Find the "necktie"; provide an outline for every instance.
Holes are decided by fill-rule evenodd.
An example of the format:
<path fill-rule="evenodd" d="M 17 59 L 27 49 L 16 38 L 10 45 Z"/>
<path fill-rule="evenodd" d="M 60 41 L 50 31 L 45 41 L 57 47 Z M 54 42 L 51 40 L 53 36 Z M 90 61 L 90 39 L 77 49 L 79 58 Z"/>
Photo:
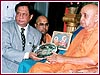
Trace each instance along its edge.
<path fill-rule="evenodd" d="M 25 39 L 24 30 L 26 29 L 22 28 L 21 27 L 21 32 L 22 44 L 23 52 L 25 49 Z"/>

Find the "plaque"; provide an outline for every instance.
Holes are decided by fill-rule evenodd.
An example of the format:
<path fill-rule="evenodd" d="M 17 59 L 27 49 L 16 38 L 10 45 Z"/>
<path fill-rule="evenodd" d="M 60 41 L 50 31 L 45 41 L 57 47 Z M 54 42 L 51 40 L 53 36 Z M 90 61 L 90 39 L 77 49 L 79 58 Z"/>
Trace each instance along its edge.
<path fill-rule="evenodd" d="M 38 46 L 34 51 L 37 55 L 39 58 L 44 58 L 44 57 L 52 55 L 52 52 L 56 52 L 57 50 L 57 46 L 55 44 L 51 43 L 47 44 L 45 42 L 45 44 Z"/>

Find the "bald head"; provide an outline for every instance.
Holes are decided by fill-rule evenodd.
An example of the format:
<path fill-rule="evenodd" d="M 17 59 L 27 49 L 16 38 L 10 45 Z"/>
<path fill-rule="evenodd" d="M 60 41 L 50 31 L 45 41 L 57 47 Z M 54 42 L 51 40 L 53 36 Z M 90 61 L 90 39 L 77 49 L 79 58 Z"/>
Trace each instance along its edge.
<path fill-rule="evenodd" d="M 97 5 L 93 4 L 87 4 L 89 5 L 85 5 L 81 10 L 81 13 L 83 11 L 87 11 L 88 10 L 90 12 L 97 13 L 98 12 L 98 8 Z"/>
<path fill-rule="evenodd" d="M 96 5 L 92 4 L 87 4 L 89 5 L 86 5 L 82 8 L 80 14 L 81 12 L 81 16 L 80 23 L 84 28 L 89 29 L 94 27 L 98 21 L 98 7 Z"/>
<path fill-rule="evenodd" d="M 39 16 L 36 21 L 36 23 L 41 22 L 39 21 L 43 21 L 46 22 L 44 21 L 48 22 L 47 18 L 44 16 Z"/>

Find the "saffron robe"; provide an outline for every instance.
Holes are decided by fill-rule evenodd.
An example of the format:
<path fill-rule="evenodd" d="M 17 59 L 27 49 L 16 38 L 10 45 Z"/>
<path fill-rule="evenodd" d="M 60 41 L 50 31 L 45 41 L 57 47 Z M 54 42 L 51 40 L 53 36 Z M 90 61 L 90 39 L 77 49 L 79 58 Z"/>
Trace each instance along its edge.
<path fill-rule="evenodd" d="M 50 43 L 51 41 L 51 37 L 47 32 L 45 38 L 46 39 L 46 43 Z M 42 43 L 43 44 L 44 44 L 43 40 Z"/>
<path fill-rule="evenodd" d="M 72 70 L 75 70 L 87 68 L 92 68 L 98 65 L 98 27 L 97 25 L 96 27 L 91 30 L 92 31 L 88 31 L 85 29 L 81 30 L 74 39 L 69 47 L 67 51 L 64 55 L 66 56 L 75 57 L 82 57 L 86 56 L 94 60 L 97 64 L 97 65 L 81 64 L 83 65 L 78 64 L 80 65 L 76 64 L 70 64 L 66 62 L 67 63 L 58 63 L 58 62 L 53 64 L 45 63 L 41 63 L 39 62 L 37 63 L 33 66 L 32 67 L 29 72 L 32 73 L 69 73 L 71 69 Z"/>

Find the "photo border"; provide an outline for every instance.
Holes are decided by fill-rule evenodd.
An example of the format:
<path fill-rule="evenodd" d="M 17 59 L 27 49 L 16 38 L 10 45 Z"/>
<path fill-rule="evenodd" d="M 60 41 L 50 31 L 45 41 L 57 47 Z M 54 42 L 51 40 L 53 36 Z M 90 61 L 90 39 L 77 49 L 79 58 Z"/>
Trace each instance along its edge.
<path fill-rule="evenodd" d="M 26 2 L 26 1 L 29 1 L 29 2 L 84 2 L 85 1 L 86 2 L 87 0 L 84 0 L 84 1 L 80 1 L 81 0 L 73 1 L 73 0 L 68 0 L 66 1 L 66 0 L 60 1 L 60 0 L 54 0 L 52 1 L 51 0 L 50 1 L 48 0 L 48 1 L 45 1 L 45 0 L 34 0 L 34 1 L 33 0 L 25 0 L 25 1 L 21 1 L 21 0 L 19 0 L 19 1 L 21 1 L 21 2 Z M 1 27 L 1 65 L 2 65 L 2 23 L 1 23 L 1 26 L 0 27 Z M 13 0 L 1 0 L 1 1 L 11 1 L 12 2 Z M 98 73 L 97 74 L 99 74 L 99 63 L 98 63 Z M 99 0 L 96 1 L 98 2 L 98 9 L 99 9 Z M 90 1 L 88 0 L 89 2 L 95 2 L 95 1 Z M 98 53 L 99 53 L 99 46 L 98 46 Z M 7 73 L 1 73 L 1 74 L 7 74 Z M 14 74 L 20 74 L 20 73 L 14 73 Z M 8 73 L 8 74 L 13 74 L 13 73 Z M 98 62 L 99 62 L 99 58 L 98 58 Z M 21 74 L 25 74 L 25 73 L 21 73 Z M 18 0 L 15 0 L 15 1 L 18 1 Z M 99 16 L 98 16 L 98 19 L 99 19 Z M 98 29 L 98 32 L 99 32 L 99 29 Z M 99 57 L 99 54 L 98 54 L 98 57 Z M 52 73 L 49 73 L 49 74 L 52 74 Z M 74 74 L 74 73 L 71 73 L 71 74 Z M 93 73 L 93 74 L 96 74 L 96 73 Z M 98 33 L 98 35 L 100 34 Z M 98 41 L 100 40 L 98 39 Z M 58 74 L 60 74 L 59 72 Z M 79 75 L 81 75 L 80 73 Z M 1 69 L 2 69 L 2 66 Z M 98 24 L 98 25 L 100 25 Z M 99 36 L 98 37 L 99 38 Z M 2 6 L 1 7 L 2 7 Z M 2 19 L 1 20 L 2 20 Z M 1 22 L 2 22 L 2 21 Z M 99 22 L 98 22 L 99 23 Z M 99 27 L 99 26 L 98 26 Z M 98 43 L 99 44 L 99 43 Z M 45 74 L 45 73 L 44 73 Z M 57 73 L 56 73 L 57 74 Z M 63 73 L 62 73 L 63 74 Z M 65 73 L 64 73 L 65 74 Z M 84 74 L 83 75 L 84 75 Z"/>

